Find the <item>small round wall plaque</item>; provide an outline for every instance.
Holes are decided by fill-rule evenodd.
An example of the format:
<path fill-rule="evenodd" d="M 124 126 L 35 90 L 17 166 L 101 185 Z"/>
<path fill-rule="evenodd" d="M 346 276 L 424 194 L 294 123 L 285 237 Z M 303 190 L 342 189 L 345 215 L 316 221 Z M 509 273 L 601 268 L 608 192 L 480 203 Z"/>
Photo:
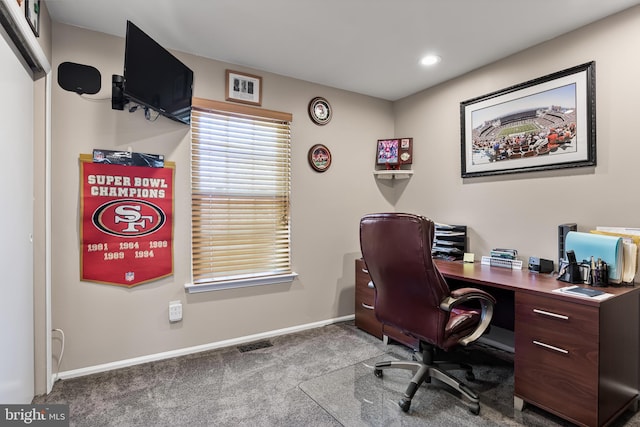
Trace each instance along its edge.
<path fill-rule="evenodd" d="M 321 144 L 316 144 L 309 149 L 308 155 L 308 159 L 309 163 L 314 170 L 318 172 L 323 172 L 327 170 L 331 164 L 331 154 L 329 150 L 325 145 Z"/>
<path fill-rule="evenodd" d="M 311 120 L 318 125 L 324 125 L 330 121 L 332 116 L 332 111 L 331 107 L 329 103 L 325 98 L 321 97 L 315 97 L 310 101 L 308 110 Z"/>

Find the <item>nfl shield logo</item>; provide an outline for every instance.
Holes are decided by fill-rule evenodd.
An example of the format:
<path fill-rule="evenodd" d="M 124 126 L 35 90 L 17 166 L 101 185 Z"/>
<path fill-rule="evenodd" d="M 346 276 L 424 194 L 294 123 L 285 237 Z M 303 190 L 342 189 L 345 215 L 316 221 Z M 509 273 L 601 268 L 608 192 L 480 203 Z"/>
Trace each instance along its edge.
<path fill-rule="evenodd" d="M 134 280 L 135 276 L 135 273 L 133 272 L 126 272 L 125 275 L 125 280 L 130 282 Z"/>

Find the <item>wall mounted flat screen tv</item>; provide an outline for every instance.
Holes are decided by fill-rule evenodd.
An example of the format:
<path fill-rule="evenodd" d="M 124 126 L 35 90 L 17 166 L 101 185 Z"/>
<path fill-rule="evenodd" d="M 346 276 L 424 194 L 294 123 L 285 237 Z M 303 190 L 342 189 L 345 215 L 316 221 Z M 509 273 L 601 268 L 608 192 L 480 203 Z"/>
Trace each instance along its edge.
<path fill-rule="evenodd" d="M 123 87 L 124 95 L 128 100 L 152 109 L 169 118 L 186 124 L 190 124 L 190 119 L 193 85 L 193 72 L 180 61 L 129 20 L 127 23 L 124 72 L 124 83 Z"/>

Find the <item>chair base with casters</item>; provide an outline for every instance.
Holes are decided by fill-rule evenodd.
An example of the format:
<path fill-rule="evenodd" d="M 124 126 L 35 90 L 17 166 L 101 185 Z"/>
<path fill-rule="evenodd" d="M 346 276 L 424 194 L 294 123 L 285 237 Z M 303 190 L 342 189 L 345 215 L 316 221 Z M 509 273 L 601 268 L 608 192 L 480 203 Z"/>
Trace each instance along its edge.
<path fill-rule="evenodd" d="M 425 342 L 421 342 L 422 357 L 422 361 L 385 361 L 376 363 L 374 373 L 376 377 L 383 377 L 383 369 L 402 369 L 411 370 L 414 374 L 407 388 L 403 397 L 398 403 L 400 407 L 404 412 L 408 412 L 410 408 L 412 399 L 419 388 L 424 382 L 430 383 L 432 378 L 436 379 L 460 393 L 471 414 L 478 415 L 480 411 L 479 397 L 477 393 L 448 373 L 447 370 L 455 370 L 460 369 L 465 371 L 465 378 L 469 381 L 474 381 L 475 379 L 471 366 L 464 363 L 455 363 L 448 361 L 434 361 L 435 347 Z"/>

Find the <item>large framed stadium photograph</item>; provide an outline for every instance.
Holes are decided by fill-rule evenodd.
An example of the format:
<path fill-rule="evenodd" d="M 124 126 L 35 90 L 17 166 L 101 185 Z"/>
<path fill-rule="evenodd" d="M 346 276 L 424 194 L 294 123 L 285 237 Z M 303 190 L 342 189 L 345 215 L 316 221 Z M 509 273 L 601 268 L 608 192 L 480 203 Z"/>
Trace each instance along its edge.
<path fill-rule="evenodd" d="M 595 63 L 593 61 L 460 103 L 461 127 L 461 174 L 463 178 L 565 168 L 596 166 L 595 93 Z"/>

